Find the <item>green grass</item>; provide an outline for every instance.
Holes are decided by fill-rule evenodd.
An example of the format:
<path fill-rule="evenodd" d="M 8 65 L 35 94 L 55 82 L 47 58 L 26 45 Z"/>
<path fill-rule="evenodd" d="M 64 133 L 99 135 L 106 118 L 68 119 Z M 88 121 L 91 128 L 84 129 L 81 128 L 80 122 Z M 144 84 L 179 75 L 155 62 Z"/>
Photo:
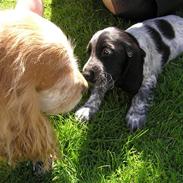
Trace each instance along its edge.
<path fill-rule="evenodd" d="M 51 182 L 56 183 L 183 183 L 183 84 L 183 57 L 180 57 L 168 65 L 160 76 L 158 85 L 155 91 L 155 97 L 149 113 L 147 123 L 144 129 L 131 135 L 126 127 L 125 116 L 127 108 L 128 96 L 119 89 L 115 89 L 107 94 L 105 101 L 96 117 L 90 123 L 84 124 L 78 123 L 73 117 L 72 113 L 62 116 L 50 116 L 50 120 L 53 124 L 59 140 L 61 158 L 54 163 L 53 170 L 42 177 L 36 177 L 32 175 L 31 166 L 31 162 L 22 163 L 15 169 L 10 168 L 7 164 L 2 162 L 0 166 L 0 183 L 47 183 Z M 85 50 L 88 42 L 92 35 L 98 30 L 108 26 L 114 25 L 123 28 L 127 27 L 133 23 L 122 19 L 113 17 L 103 6 L 101 1 L 93 0 L 51 0 L 45 0 L 45 17 L 54 22 L 63 29 L 66 34 L 69 35 L 76 45 L 75 53 L 80 61 L 80 69 L 86 61 L 87 57 Z M 0 8 L 9 8 L 14 6 L 15 0 L 5 0 L 0 2 Z"/>

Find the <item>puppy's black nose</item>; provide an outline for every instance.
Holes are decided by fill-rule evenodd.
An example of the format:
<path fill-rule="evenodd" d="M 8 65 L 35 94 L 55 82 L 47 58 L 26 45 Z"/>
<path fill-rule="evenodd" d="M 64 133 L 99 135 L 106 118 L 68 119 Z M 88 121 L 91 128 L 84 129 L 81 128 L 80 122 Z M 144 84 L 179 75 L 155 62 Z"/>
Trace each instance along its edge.
<path fill-rule="evenodd" d="M 86 71 L 85 72 L 84 70 L 83 75 L 87 81 L 88 81 L 92 83 L 96 82 L 95 81 L 95 76 L 94 71 L 90 70 Z"/>

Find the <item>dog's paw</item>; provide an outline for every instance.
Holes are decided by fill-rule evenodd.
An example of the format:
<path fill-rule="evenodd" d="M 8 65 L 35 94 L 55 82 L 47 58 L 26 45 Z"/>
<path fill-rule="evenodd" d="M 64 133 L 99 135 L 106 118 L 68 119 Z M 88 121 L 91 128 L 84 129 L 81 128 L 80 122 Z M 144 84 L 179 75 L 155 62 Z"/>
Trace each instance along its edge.
<path fill-rule="evenodd" d="M 42 161 L 38 161 L 34 163 L 33 166 L 33 174 L 37 176 L 41 176 L 45 173 L 44 166 Z"/>
<path fill-rule="evenodd" d="M 90 115 L 91 111 L 92 110 L 88 107 L 82 107 L 76 111 L 75 116 L 77 120 L 82 121 L 89 121 L 91 117 L 91 113 Z"/>
<path fill-rule="evenodd" d="M 137 129 L 141 129 L 144 125 L 146 120 L 146 114 L 128 113 L 126 117 L 127 125 L 130 129 L 131 132 L 133 132 L 137 130 Z"/>

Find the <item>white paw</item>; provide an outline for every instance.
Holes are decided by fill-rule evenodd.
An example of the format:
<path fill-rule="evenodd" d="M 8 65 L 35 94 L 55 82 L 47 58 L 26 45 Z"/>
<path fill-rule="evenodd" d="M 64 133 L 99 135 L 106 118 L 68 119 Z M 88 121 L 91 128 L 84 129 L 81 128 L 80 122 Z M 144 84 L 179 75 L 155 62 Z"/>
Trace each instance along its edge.
<path fill-rule="evenodd" d="M 75 115 L 76 119 L 77 119 L 81 121 L 89 121 L 90 119 L 90 115 L 91 109 L 88 107 L 82 107 L 76 111 Z"/>
<path fill-rule="evenodd" d="M 126 117 L 127 125 L 130 129 L 130 131 L 134 132 L 134 131 L 143 127 L 145 123 L 146 119 L 146 114 L 128 113 Z"/>

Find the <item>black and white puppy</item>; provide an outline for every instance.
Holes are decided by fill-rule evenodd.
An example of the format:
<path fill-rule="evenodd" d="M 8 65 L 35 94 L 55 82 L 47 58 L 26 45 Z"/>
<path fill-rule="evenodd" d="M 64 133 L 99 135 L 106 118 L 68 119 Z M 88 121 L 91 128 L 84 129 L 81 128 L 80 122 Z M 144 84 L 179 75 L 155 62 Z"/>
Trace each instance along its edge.
<path fill-rule="evenodd" d="M 94 87 L 88 100 L 76 113 L 76 117 L 81 120 L 89 120 L 98 110 L 105 93 L 115 84 L 124 90 L 133 94 L 134 95 L 132 99 L 131 104 L 126 116 L 126 120 L 128 125 L 132 131 L 136 129 L 141 128 L 146 120 L 146 117 L 148 109 L 153 97 L 153 90 L 157 83 L 157 78 L 165 64 L 183 52 L 183 18 L 178 16 L 170 15 L 149 20 L 134 25 L 124 31 L 114 27 L 109 27 L 99 31 L 93 35 L 88 45 L 88 50 L 90 57 L 83 69 L 83 74 L 88 81 L 94 83 Z"/>

